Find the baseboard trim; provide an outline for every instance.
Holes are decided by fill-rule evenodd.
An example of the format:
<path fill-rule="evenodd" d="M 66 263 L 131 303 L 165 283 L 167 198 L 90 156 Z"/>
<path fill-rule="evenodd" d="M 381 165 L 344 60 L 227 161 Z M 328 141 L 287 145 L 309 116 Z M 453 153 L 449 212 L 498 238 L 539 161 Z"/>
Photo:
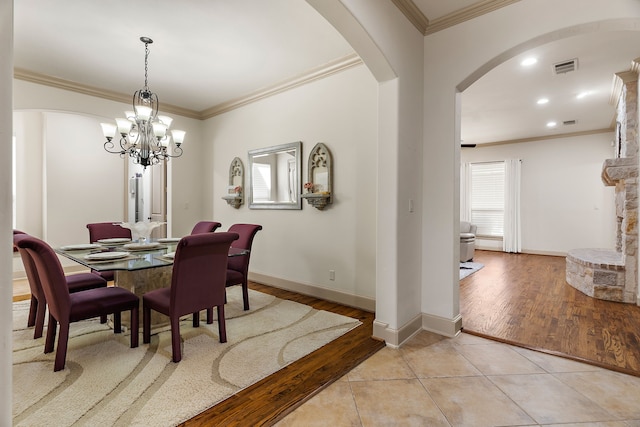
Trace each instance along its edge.
<path fill-rule="evenodd" d="M 312 285 L 305 284 L 275 277 L 256 273 L 249 272 L 249 280 L 262 284 L 318 298 L 371 312 L 375 312 L 375 299 L 349 294 L 335 290 Z"/>
<path fill-rule="evenodd" d="M 461 315 L 458 315 L 452 319 L 445 318 L 438 316 L 422 313 L 422 329 L 449 337 L 454 337 L 458 335 L 462 328 L 462 319 Z"/>
<path fill-rule="evenodd" d="M 393 348 L 398 348 L 422 330 L 422 319 L 420 313 L 399 329 L 395 329 L 389 328 L 389 324 L 374 320 L 373 325 L 373 338 L 385 341 L 386 345 Z"/>
<path fill-rule="evenodd" d="M 519 253 L 525 254 L 540 255 L 553 256 L 557 256 L 566 257 L 567 253 L 565 252 L 556 251 L 536 250 L 528 249 L 524 249 Z M 488 247 L 484 247 L 480 245 L 476 245 L 475 249 L 478 250 L 498 252 L 505 252 L 501 249 L 494 248 Z"/>

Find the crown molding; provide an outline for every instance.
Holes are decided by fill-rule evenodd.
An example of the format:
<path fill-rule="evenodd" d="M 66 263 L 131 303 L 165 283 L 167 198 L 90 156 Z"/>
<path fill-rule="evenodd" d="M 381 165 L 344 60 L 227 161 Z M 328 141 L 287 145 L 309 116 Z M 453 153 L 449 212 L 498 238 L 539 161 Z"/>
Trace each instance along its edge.
<path fill-rule="evenodd" d="M 560 134 L 548 135 L 542 136 L 525 138 L 509 140 L 498 141 L 486 143 L 477 143 L 476 148 L 493 146 L 529 142 L 542 141 L 547 140 L 568 138 L 572 137 L 598 134 L 610 132 L 615 131 L 612 127 L 592 130 L 566 133 Z"/>
<path fill-rule="evenodd" d="M 29 70 L 18 68 L 14 68 L 14 78 L 25 81 L 60 89 L 70 91 L 114 101 L 130 104 L 132 99 L 132 94 L 124 94 L 95 87 L 38 73 Z M 180 107 L 170 104 L 162 103 L 162 112 L 169 113 L 191 118 L 200 119 L 200 113 L 196 111 Z"/>
<path fill-rule="evenodd" d="M 305 73 L 255 92 L 247 96 L 216 105 L 203 111 L 196 111 L 169 104 L 162 103 L 162 111 L 194 119 L 204 120 L 251 103 L 283 92 L 345 70 L 364 63 L 357 54 L 351 54 L 313 69 Z M 119 102 L 131 103 L 131 95 L 111 91 L 30 71 L 25 69 L 14 68 L 14 78 L 21 80 L 56 88 Z"/>
<path fill-rule="evenodd" d="M 405 16 L 418 30 L 421 34 L 425 34 L 429 25 L 429 20 L 415 4 L 412 0 L 391 0 L 395 5 Z"/>
<path fill-rule="evenodd" d="M 445 29 L 466 21 L 494 11 L 501 8 L 520 1 L 521 0 L 483 0 L 462 9 L 432 20 L 429 20 L 415 4 L 412 0 L 391 0 L 415 27 L 424 35 L 431 34 Z"/>
<path fill-rule="evenodd" d="M 283 92 L 345 70 L 363 63 L 362 59 L 356 54 L 351 54 L 310 70 L 303 74 L 262 89 L 246 96 L 217 105 L 201 112 L 201 119 L 207 119 L 215 116 L 260 100 Z"/>

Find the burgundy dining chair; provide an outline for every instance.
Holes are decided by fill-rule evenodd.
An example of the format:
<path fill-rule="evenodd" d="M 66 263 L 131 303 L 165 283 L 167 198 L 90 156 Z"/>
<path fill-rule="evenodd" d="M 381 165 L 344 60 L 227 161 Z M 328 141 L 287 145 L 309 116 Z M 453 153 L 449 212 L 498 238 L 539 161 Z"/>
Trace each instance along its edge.
<path fill-rule="evenodd" d="M 100 222 L 98 223 L 88 223 L 86 226 L 89 231 L 89 243 L 94 243 L 101 239 L 118 238 L 125 238 L 132 239 L 132 234 L 130 229 L 122 227 L 116 222 Z M 92 270 L 92 273 L 100 276 L 104 278 L 108 281 L 114 280 L 114 271 L 100 271 Z"/>
<path fill-rule="evenodd" d="M 191 232 L 191 235 L 203 233 L 213 232 L 222 225 L 221 223 L 212 221 L 199 221 L 193 228 Z"/>
<path fill-rule="evenodd" d="M 60 325 L 60 331 L 54 365 L 54 372 L 64 369 L 65 365 L 69 335 L 70 323 L 95 317 L 113 314 L 114 318 L 114 333 L 121 333 L 121 311 L 131 311 L 131 348 L 138 347 L 139 313 L 139 297 L 124 289 L 116 287 L 103 287 L 70 293 L 65 275 L 60 262 L 52 248 L 45 242 L 32 236 L 25 236 L 17 241 L 18 248 L 26 251 L 34 262 L 49 309 L 49 318 L 45 344 L 44 353 L 49 353 L 53 351 L 58 322 Z"/>
<path fill-rule="evenodd" d="M 14 232 L 13 241 L 14 249 L 18 250 L 24 266 L 31 293 L 31 299 L 27 325 L 28 327 L 35 326 L 34 331 L 34 339 L 42 337 L 46 310 L 46 300 L 36 266 L 34 261 L 26 250 L 19 248 L 17 243 L 22 239 L 30 235 L 22 232 L 18 233 Z M 107 286 L 107 281 L 103 278 L 97 275 L 89 273 L 80 273 L 65 276 L 68 288 L 70 293 Z M 101 323 L 107 323 L 106 315 L 101 317 Z"/>
<path fill-rule="evenodd" d="M 199 327 L 200 311 L 207 310 L 207 324 L 213 323 L 212 307 L 217 307 L 219 336 L 222 343 L 226 342 L 226 329 L 224 313 L 225 281 L 229 248 L 232 241 L 239 237 L 236 233 L 221 232 L 196 234 L 183 237 L 177 245 L 172 272 L 171 286 L 147 292 L 143 296 L 143 343 L 149 343 L 151 338 L 151 309 L 169 317 L 171 326 L 172 356 L 173 362 L 180 362 L 181 356 L 180 317 L 189 314 L 193 314 L 192 327 Z"/>
<path fill-rule="evenodd" d="M 233 224 L 228 231 L 237 233 L 240 237 L 232 243 L 231 247 L 236 248 L 245 249 L 249 251 L 246 255 L 230 257 L 227 269 L 226 286 L 242 285 L 244 310 L 249 310 L 248 281 L 248 272 L 252 243 L 257 232 L 262 229 L 262 225 L 252 224 Z"/>

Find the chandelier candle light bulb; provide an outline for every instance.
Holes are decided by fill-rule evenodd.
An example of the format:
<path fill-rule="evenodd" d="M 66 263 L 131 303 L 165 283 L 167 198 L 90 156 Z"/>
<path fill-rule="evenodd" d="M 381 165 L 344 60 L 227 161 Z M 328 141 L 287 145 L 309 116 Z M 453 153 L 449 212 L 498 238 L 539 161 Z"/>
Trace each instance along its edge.
<path fill-rule="evenodd" d="M 179 130 L 168 131 L 173 119 L 163 115 L 158 115 L 159 102 L 157 95 L 148 89 L 148 60 L 149 50 L 148 45 L 154 41 L 146 36 L 139 39 L 145 44 L 145 81 L 143 89 L 136 91 L 133 96 L 133 111 L 125 111 L 125 118 L 116 118 L 116 125 L 109 123 L 100 123 L 106 140 L 104 147 L 107 152 L 120 155 L 121 159 L 127 156 L 132 158 L 134 163 L 142 165 L 146 170 L 147 166 L 157 164 L 161 161 L 167 161 L 172 157 L 180 157 L 183 152 L 181 145 L 187 132 Z M 112 140 L 116 137 L 116 132 L 120 134 L 119 149 Z M 174 144 L 173 153 L 169 149 L 172 139 Z"/>

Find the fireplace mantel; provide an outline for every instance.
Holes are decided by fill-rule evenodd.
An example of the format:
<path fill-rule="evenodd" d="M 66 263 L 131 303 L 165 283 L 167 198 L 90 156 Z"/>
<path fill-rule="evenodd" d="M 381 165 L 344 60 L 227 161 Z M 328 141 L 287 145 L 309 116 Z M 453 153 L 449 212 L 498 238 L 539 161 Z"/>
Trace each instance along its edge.
<path fill-rule="evenodd" d="M 638 161 L 637 157 L 623 157 L 625 158 L 606 159 L 604 162 L 601 176 L 603 183 L 607 186 L 615 186 L 617 182 L 630 178 L 638 178 Z"/>

